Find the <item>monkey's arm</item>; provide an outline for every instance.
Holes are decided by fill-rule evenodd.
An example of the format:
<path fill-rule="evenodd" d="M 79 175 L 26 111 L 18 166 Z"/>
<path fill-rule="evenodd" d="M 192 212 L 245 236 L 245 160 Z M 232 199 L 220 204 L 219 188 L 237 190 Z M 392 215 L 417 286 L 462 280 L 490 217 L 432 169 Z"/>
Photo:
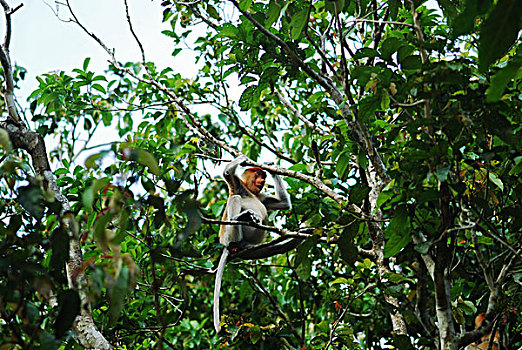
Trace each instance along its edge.
<path fill-rule="evenodd" d="M 248 191 L 244 187 L 240 180 L 236 174 L 236 170 L 238 166 L 249 160 L 245 155 L 241 155 L 235 159 L 230 162 L 225 168 L 224 173 L 223 171 L 223 176 L 229 186 L 231 194 L 237 194 L 241 196 L 248 195 Z"/>
<path fill-rule="evenodd" d="M 261 200 L 267 209 L 272 210 L 278 210 L 276 209 L 285 210 L 289 210 L 292 208 L 290 196 L 285 188 L 282 180 L 280 176 L 276 174 L 271 174 L 275 184 L 276 196 L 264 196 Z"/>

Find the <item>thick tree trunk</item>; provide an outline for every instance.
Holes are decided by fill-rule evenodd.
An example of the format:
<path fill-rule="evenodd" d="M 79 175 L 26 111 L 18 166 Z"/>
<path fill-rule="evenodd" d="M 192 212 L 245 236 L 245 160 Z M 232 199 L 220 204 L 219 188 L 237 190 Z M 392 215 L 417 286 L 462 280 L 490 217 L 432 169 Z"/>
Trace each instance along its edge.
<path fill-rule="evenodd" d="M 6 21 L 6 33 L 5 40 L 0 50 L 0 61 L 3 67 L 5 86 L 3 92 L 8 111 L 7 121 L 1 123 L 0 127 L 6 130 L 13 147 L 17 149 L 24 149 L 31 157 L 35 174 L 43 179 L 45 188 L 54 193 L 56 200 L 62 204 L 62 215 L 70 211 L 70 205 L 67 198 L 61 192 L 57 184 L 49 162 L 44 139 L 39 133 L 31 131 L 23 124 L 15 102 L 12 66 L 9 54 L 9 46 L 11 34 L 11 16 L 18 8 L 12 10 L 5 0 L 0 0 L 0 5 L 3 7 Z M 112 347 L 99 331 L 94 323 L 89 302 L 80 282 L 83 278 L 82 259 L 82 253 L 77 234 L 74 229 L 75 225 L 72 221 L 68 226 L 68 232 L 71 238 L 69 249 L 69 259 L 67 267 L 69 286 L 78 291 L 82 302 L 81 313 L 77 318 L 74 326 L 77 332 L 77 340 L 84 347 L 90 349 L 112 349 Z"/>

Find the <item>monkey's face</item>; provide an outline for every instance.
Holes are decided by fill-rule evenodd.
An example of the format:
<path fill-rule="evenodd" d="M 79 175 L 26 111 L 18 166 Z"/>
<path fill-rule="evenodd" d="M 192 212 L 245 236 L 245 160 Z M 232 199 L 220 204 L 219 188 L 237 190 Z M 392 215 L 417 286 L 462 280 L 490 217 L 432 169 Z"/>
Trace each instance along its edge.
<path fill-rule="evenodd" d="M 261 192 L 264 186 L 266 181 L 266 177 L 263 173 L 259 172 L 256 172 L 254 175 L 253 187 L 258 191 L 256 192 L 252 191 L 256 194 Z"/>
<path fill-rule="evenodd" d="M 243 179 L 245 183 L 247 188 L 255 195 L 259 194 L 262 190 L 265 184 L 266 180 L 266 173 L 262 169 L 258 168 L 251 168 L 246 170 L 243 176 Z"/>

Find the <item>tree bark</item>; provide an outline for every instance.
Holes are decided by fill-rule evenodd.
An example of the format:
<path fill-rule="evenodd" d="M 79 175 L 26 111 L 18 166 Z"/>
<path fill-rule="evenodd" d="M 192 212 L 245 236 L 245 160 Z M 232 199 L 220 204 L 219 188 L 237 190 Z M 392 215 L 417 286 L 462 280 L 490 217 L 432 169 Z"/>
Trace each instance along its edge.
<path fill-rule="evenodd" d="M 51 191 L 62 207 L 62 221 L 75 220 L 70 216 L 68 220 L 64 214 L 70 212 L 70 205 L 68 199 L 60 190 L 57 184 L 56 179 L 51 169 L 43 136 L 36 132 L 30 130 L 23 123 L 15 102 L 13 77 L 13 73 L 9 53 L 9 46 L 11 34 L 11 16 L 19 7 L 12 9 L 5 0 L 0 0 L 0 4 L 3 7 L 6 21 L 6 33 L 5 40 L 0 50 L 0 60 L 4 73 L 4 89 L 3 94 L 9 113 L 6 121 L 0 122 L 0 127 L 7 131 L 13 148 L 25 150 L 31 157 L 35 175 L 42 178 L 45 189 Z M 71 238 L 69 249 L 69 260 L 67 264 L 69 287 L 78 291 L 81 299 L 81 313 L 76 319 L 74 326 L 77 333 L 76 338 L 81 345 L 88 349 L 112 349 L 112 347 L 99 331 L 94 323 L 88 298 L 80 283 L 84 277 L 82 268 L 83 264 L 81 248 L 74 223 L 70 222 L 65 225 Z"/>

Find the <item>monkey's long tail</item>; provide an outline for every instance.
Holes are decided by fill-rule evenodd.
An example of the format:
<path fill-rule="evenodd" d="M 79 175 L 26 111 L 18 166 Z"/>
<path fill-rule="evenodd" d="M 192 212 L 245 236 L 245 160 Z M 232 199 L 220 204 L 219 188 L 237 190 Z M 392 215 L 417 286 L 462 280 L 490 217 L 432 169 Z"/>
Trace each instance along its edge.
<path fill-rule="evenodd" d="M 220 295 L 220 290 L 222 282 L 222 278 L 228 256 L 229 253 L 228 248 L 225 247 L 222 254 L 217 268 L 215 280 L 214 297 L 213 310 L 214 328 L 218 334 L 221 328 L 220 325 L 220 313 L 219 309 Z"/>

